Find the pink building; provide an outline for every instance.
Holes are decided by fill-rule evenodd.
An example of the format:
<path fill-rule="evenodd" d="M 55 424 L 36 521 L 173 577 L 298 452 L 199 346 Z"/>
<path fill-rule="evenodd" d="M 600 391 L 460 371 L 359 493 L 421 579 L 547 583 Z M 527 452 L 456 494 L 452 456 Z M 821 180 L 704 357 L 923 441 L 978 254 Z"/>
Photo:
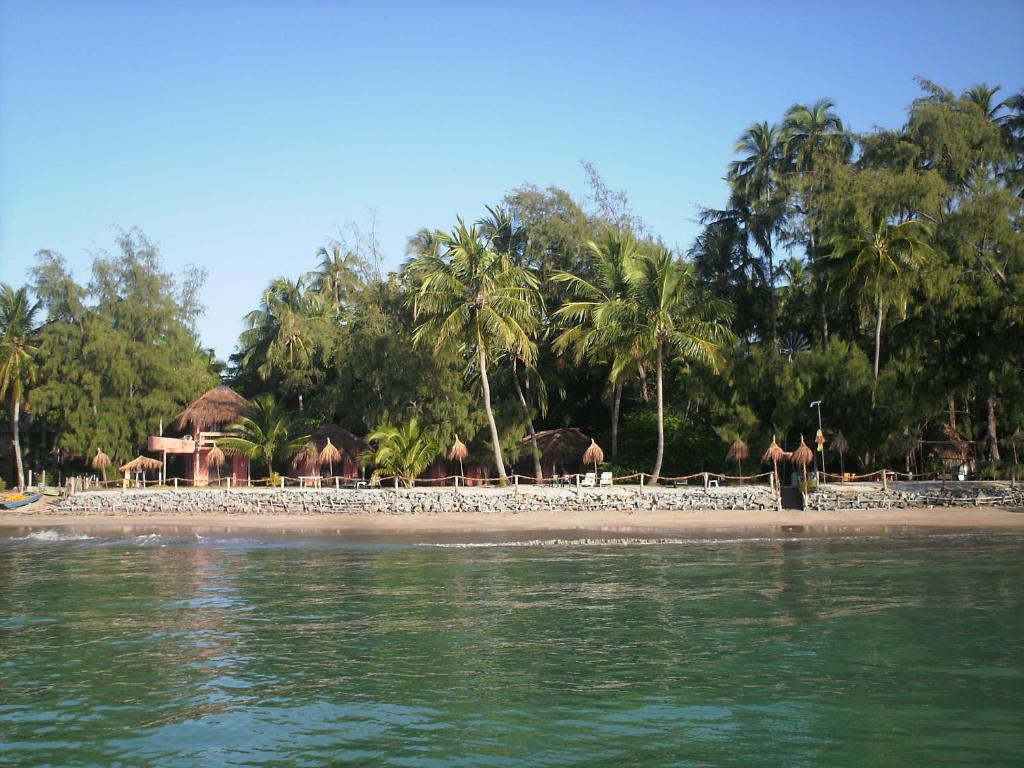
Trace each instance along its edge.
<path fill-rule="evenodd" d="M 149 436 L 147 443 L 148 451 L 159 454 L 165 462 L 165 472 L 168 458 L 180 457 L 179 466 L 183 479 L 197 486 L 205 486 L 210 483 L 211 475 L 232 479 L 233 484 L 246 481 L 249 476 L 249 458 L 239 455 L 229 455 L 224 466 L 211 469 L 209 458 L 217 439 L 227 435 L 222 431 L 227 425 L 237 422 L 249 405 L 247 400 L 228 387 L 220 386 L 206 392 L 177 416 L 170 426 L 170 431 L 176 436 Z"/>

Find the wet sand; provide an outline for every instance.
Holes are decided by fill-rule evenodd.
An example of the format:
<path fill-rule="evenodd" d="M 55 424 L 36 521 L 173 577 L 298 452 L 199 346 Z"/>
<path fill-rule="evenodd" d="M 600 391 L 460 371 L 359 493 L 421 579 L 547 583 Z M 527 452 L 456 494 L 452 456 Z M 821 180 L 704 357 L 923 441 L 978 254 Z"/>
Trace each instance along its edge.
<path fill-rule="evenodd" d="M 283 514 L 253 515 L 192 513 L 147 515 L 63 515 L 45 505 L 0 514 L 0 528 L 67 528 L 77 530 L 113 530 L 164 529 L 233 532 L 264 530 L 268 532 L 306 534 L 374 533 L 387 535 L 430 532 L 466 535 L 479 534 L 493 535 L 538 532 L 578 535 L 582 532 L 656 536 L 733 531 L 784 530 L 826 533 L 836 531 L 872 531 L 897 533 L 913 529 L 951 529 L 1024 530 L 1024 510 L 993 507 L 851 510 L 816 512 L 796 510 L 734 511 L 721 510 L 657 511 L 646 510 L 610 511 L 491 513 L 465 512 L 381 515 L 359 514 Z"/>

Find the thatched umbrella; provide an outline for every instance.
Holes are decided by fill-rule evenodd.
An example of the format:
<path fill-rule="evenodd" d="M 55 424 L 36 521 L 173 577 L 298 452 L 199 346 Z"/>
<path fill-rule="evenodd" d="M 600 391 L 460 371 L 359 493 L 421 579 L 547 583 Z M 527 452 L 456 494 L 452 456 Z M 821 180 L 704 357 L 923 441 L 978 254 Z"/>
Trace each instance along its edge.
<path fill-rule="evenodd" d="M 801 443 L 799 448 L 792 453 L 792 459 L 794 463 L 802 466 L 805 486 L 808 481 L 807 472 L 807 465 L 815 460 L 812 450 L 806 444 L 802 434 L 801 436 Z"/>
<path fill-rule="evenodd" d="M 215 467 L 217 476 L 218 484 L 220 479 L 220 468 L 225 462 L 226 458 L 222 449 L 214 443 L 214 446 L 208 456 L 208 460 L 209 464 Z"/>
<path fill-rule="evenodd" d="M 119 472 L 123 473 L 126 478 L 132 473 L 137 473 L 142 474 L 148 471 L 157 471 L 163 467 L 163 462 L 157 459 L 146 457 L 140 455 L 135 459 L 120 467 Z"/>
<path fill-rule="evenodd" d="M 332 443 L 330 437 L 327 437 L 326 443 L 324 447 L 319 453 L 318 460 L 321 467 L 327 463 L 329 467 L 329 476 L 333 476 L 333 463 L 341 460 L 341 453 L 337 447 Z"/>
<path fill-rule="evenodd" d="M 598 464 L 604 461 L 604 455 L 603 451 L 597 443 L 591 438 L 591 444 L 586 450 L 583 455 L 583 462 L 586 464 L 593 464 L 595 469 L 595 476 L 596 476 Z"/>
<path fill-rule="evenodd" d="M 106 483 L 106 468 L 111 465 L 111 460 L 108 455 L 103 452 L 99 449 L 97 449 L 97 455 L 92 459 L 91 464 L 92 468 L 102 471 L 103 482 Z"/>
<path fill-rule="evenodd" d="M 468 449 L 460 440 L 456 434 L 455 440 L 447 455 L 448 460 L 451 461 L 458 460 L 460 465 L 460 476 L 464 476 L 464 471 L 463 462 L 468 456 Z"/>
<path fill-rule="evenodd" d="M 317 446 L 316 439 L 311 439 L 304 444 L 291 456 L 291 465 L 294 471 L 298 472 L 303 471 L 311 471 L 311 468 L 318 465 L 320 452 Z"/>
<path fill-rule="evenodd" d="M 761 459 L 764 462 L 772 461 L 777 483 L 781 486 L 781 481 L 778 474 L 778 461 L 786 458 L 786 453 L 777 443 L 773 434 L 771 443 Z"/>
<path fill-rule="evenodd" d="M 741 438 L 737 438 L 730 446 L 726 458 L 727 460 L 735 460 L 738 465 L 738 474 L 740 477 L 740 482 L 742 482 L 742 461 L 749 457 L 749 446 Z"/>
<path fill-rule="evenodd" d="M 841 472 L 845 477 L 845 469 L 844 460 L 845 454 L 849 449 L 849 445 L 841 430 L 839 430 L 831 442 L 829 448 L 830 451 L 839 455 L 841 464 Z"/>

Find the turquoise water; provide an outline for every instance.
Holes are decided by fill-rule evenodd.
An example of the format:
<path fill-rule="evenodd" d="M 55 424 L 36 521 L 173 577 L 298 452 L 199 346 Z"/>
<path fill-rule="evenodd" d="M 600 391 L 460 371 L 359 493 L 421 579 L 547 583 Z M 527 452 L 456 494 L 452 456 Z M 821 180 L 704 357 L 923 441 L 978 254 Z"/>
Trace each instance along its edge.
<path fill-rule="evenodd" d="M 605 765 L 863 766 L 1024 765 L 1024 538 L 1019 535 L 924 535 L 819 539 L 786 537 L 641 546 L 427 546 L 318 539 L 137 536 L 69 540 L 52 532 L 15 540 L 0 532 L 0 765 L 148 766 L 385 764 L 402 766 Z"/>

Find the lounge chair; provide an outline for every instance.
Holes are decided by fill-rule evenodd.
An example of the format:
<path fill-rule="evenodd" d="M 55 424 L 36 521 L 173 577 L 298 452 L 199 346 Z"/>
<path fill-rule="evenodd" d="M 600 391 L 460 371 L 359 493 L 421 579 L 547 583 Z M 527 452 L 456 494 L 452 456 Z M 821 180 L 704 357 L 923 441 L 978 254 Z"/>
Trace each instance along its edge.
<path fill-rule="evenodd" d="M 594 487 L 595 485 L 596 477 L 595 473 L 586 473 L 581 483 L 581 487 Z"/>
<path fill-rule="evenodd" d="M 613 486 L 613 477 L 611 471 L 605 471 L 601 473 L 600 480 L 600 486 Z"/>

